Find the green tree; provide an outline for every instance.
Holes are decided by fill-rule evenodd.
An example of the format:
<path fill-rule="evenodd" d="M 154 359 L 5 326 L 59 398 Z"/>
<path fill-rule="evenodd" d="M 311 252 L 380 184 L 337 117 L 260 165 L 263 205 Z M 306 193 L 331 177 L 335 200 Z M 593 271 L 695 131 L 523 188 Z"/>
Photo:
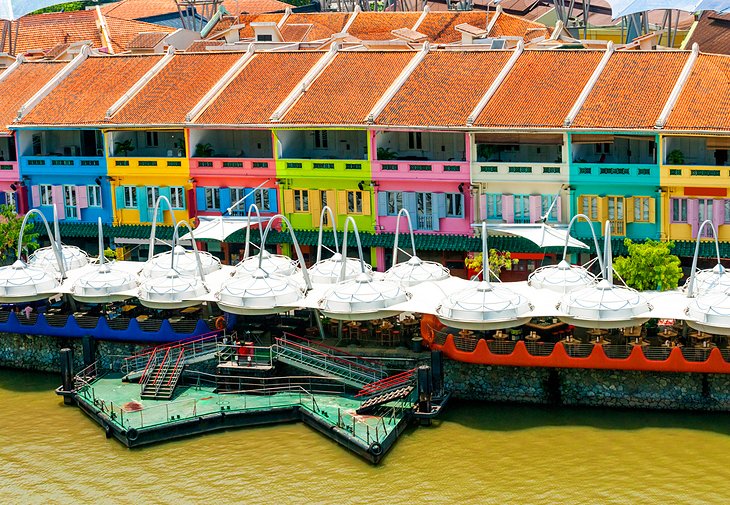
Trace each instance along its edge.
<path fill-rule="evenodd" d="M 675 243 L 668 241 L 661 241 L 647 240 L 642 243 L 635 243 L 629 239 L 625 239 L 624 243 L 628 249 L 628 256 L 615 258 L 613 265 L 614 269 L 629 287 L 639 290 L 657 290 L 661 291 L 675 289 L 683 275 L 679 258 L 671 253 Z"/>
<path fill-rule="evenodd" d="M 17 214 L 13 206 L 7 205 L 0 205 L 0 261 L 4 264 L 10 263 L 16 259 L 17 249 L 17 244 L 23 218 Z M 35 250 L 38 246 L 37 239 L 39 234 L 34 231 L 34 224 L 29 222 L 26 227 L 23 237 L 23 249 L 28 252 Z"/>
<path fill-rule="evenodd" d="M 499 251 L 495 249 L 489 249 L 489 267 L 491 271 L 498 279 L 503 269 L 504 270 L 511 270 L 513 266 L 517 264 L 519 260 L 517 259 L 512 259 L 509 251 Z M 471 270 L 478 271 L 482 269 L 483 254 L 479 253 L 472 258 L 465 258 L 465 266 Z"/>

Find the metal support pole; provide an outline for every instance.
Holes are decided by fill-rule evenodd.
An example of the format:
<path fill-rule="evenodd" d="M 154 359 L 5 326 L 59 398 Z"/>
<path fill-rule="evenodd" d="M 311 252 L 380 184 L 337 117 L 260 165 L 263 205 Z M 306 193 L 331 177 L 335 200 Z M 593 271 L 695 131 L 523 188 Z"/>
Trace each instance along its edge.
<path fill-rule="evenodd" d="M 73 353 L 71 348 L 63 348 L 60 352 L 63 391 L 70 392 L 74 390 L 73 377 Z M 70 405 L 73 404 L 73 399 L 68 395 L 64 397 L 64 404 Z"/>

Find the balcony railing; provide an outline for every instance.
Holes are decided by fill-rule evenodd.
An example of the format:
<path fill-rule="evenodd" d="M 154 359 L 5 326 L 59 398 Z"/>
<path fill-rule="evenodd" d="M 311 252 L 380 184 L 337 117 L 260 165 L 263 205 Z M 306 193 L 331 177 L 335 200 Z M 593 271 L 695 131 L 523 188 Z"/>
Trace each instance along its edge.
<path fill-rule="evenodd" d="M 168 168 L 182 168 L 187 165 L 187 160 L 183 158 L 161 158 L 111 158 L 109 170 L 124 167 L 125 170 L 138 170 L 143 173 L 148 171 L 161 170 Z"/>
<path fill-rule="evenodd" d="M 77 157 L 55 156 L 33 156 L 23 158 L 22 164 L 30 171 L 35 169 L 40 170 L 50 170 L 76 168 L 92 170 L 98 167 L 106 165 L 104 157 Z"/>
<path fill-rule="evenodd" d="M 197 171 L 201 173 L 217 174 L 219 171 L 240 173 L 251 172 L 251 175 L 256 174 L 263 174 L 267 172 L 275 172 L 275 163 L 273 159 L 245 158 L 191 158 L 190 163 L 190 167 L 191 171 Z"/>
<path fill-rule="evenodd" d="M 357 177 L 361 177 L 362 171 L 367 169 L 367 160 L 345 160 L 323 159 L 281 159 L 279 161 L 281 170 L 287 172 L 291 175 L 298 175 L 306 172 L 310 175 L 323 175 L 330 176 L 334 172 L 340 172 L 344 175 L 351 174 Z"/>
<path fill-rule="evenodd" d="M 560 163 L 538 163 L 516 162 L 474 162 L 472 165 L 472 177 L 477 180 L 481 179 L 487 181 L 491 181 L 498 180 L 513 181 L 517 178 L 529 178 L 530 180 L 559 181 L 568 181 L 568 169 L 567 165 Z"/>
<path fill-rule="evenodd" d="M 431 215 L 419 215 L 417 218 L 417 228 L 420 230 L 429 230 L 433 229 L 433 221 L 434 217 Z"/>
<path fill-rule="evenodd" d="M 380 172 L 378 177 L 383 178 L 397 178 L 412 177 L 414 173 L 418 174 L 423 172 L 428 174 L 429 178 L 458 179 L 468 178 L 469 172 L 469 163 L 460 161 L 427 161 L 375 160 L 373 163 L 373 172 Z"/>
<path fill-rule="evenodd" d="M 699 181 L 718 181 L 722 180 L 723 184 L 726 178 L 730 176 L 730 170 L 728 167 L 714 166 L 690 165 L 664 165 L 663 170 L 665 176 L 674 177 L 690 177 L 695 178 Z"/>
<path fill-rule="evenodd" d="M 618 182 L 624 182 L 631 183 L 640 182 L 642 178 L 658 177 L 659 173 L 658 165 L 644 164 L 626 164 L 574 163 L 572 168 L 574 176 L 579 178 L 583 176 L 592 180 L 597 176 L 604 178 L 609 178 Z"/>

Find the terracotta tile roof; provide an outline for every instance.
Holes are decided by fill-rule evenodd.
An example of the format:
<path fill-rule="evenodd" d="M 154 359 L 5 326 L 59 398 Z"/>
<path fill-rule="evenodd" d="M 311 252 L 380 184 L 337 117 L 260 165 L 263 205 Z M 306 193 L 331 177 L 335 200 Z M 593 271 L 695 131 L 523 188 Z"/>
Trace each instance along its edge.
<path fill-rule="evenodd" d="M 493 51 L 474 51 L 452 52 L 430 52 L 387 105 L 376 121 L 379 124 L 408 125 L 437 125 L 448 126 L 465 125 L 467 117 L 487 90 L 490 84 L 510 57 L 511 52 Z"/>
<path fill-rule="evenodd" d="M 9 74 L 0 84 L 0 94 L 3 98 L 0 102 L 0 134 L 8 135 L 7 125 L 11 124 L 16 117 L 21 106 L 28 100 L 59 71 L 66 65 L 61 62 L 34 62 L 32 63 L 24 63 Z"/>
<path fill-rule="evenodd" d="M 516 36 L 525 37 L 529 30 L 537 28 L 547 29 L 545 25 L 517 16 L 509 15 L 511 14 L 502 13 L 497 19 L 497 21 L 489 34 L 490 37 L 497 37 Z"/>
<path fill-rule="evenodd" d="M 487 14 L 483 11 L 469 11 L 457 12 L 450 11 L 446 12 L 429 12 L 422 23 L 418 26 L 417 31 L 426 35 L 432 43 L 449 43 L 456 42 L 461 40 L 461 33 L 456 31 L 455 26 L 461 24 L 466 23 L 481 28 L 486 28 L 487 24 Z M 492 16 L 493 12 L 489 14 Z"/>
<path fill-rule="evenodd" d="M 730 131 L 730 57 L 701 54 L 695 63 L 693 70 L 684 86 L 677 102 L 674 107 L 664 128 L 666 130 L 688 130 L 697 129 Z"/>
<path fill-rule="evenodd" d="M 293 13 L 288 18 L 285 24 L 312 24 L 313 26 L 307 37 L 307 41 L 327 39 L 333 34 L 341 32 L 351 15 L 350 13 Z M 256 20 L 261 22 L 261 19 Z"/>
<path fill-rule="evenodd" d="M 177 14 L 178 9 L 174 0 L 121 0 L 121 1 L 102 7 L 103 13 L 124 19 L 142 19 Z M 274 12 L 282 12 L 292 5 L 276 0 L 223 0 L 223 6 L 232 14 L 247 13 L 256 14 Z"/>
<path fill-rule="evenodd" d="M 603 55 L 602 51 L 570 50 L 552 51 L 528 51 L 523 53 L 475 122 L 475 126 L 496 127 L 562 127 L 566 117 Z"/>
<path fill-rule="evenodd" d="M 611 128 L 653 128 L 689 55 L 689 52 L 662 52 L 658 51 L 644 52 L 632 51 L 622 52 L 618 51 L 612 56 L 582 107 L 573 124 L 574 127 Z"/>
<path fill-rule="evenodd" d="M 104 46 L 97 24 L 98 19 L 94 10 L 63 13 L 54 13 L 25 16 L 15 23 L 20 23 L 17 41 L 17 53 L 21 54 L 33 49 L 47 50 L 57 45 L 89 40 L 96 49 Z M 109 29 L 113 48 L 117 53 L 126 50 L 129 42 L 140 32 L 154 32 L 169 33 L 175 30 L 169 27 L 134 21 L 130 21 L 106 16 L 107 25 Z"/>
<path fill-rule="evenodd" d="M 132 39 L 128 45 L 128 49 L 152 49 L 162 42 L 167 35 L 168 34 L 162 33 L 139 33 L 136 37 Z"/>
<path fill-rule="evenodd" d="M 304 41 L 309 33 L 314 26 L 310 24 L 285 24 L 280 31 L 284 41 L 291 42 L 297 42 Z"/>
<path fill-rule="evenodd" d="M 282 17 L 282 14 L 272 14 L 250 15 L 244 14 L 239 17 L 239 23 L 245 26 L 238 31 L 241 38 L 253 38 L 255 35 L 253 28 L 251 28 L 250 23 L 255 22 L 273 22 L 278 23 Z"/>
<path fill-rule="evenodd" d="M 111 119 L 111 123 L 176 124 L 185 122 L 185 116 L 236 61 L 242 57 L 242 53 L 223 52 L 204 54 L 194 54 L 182 53 L 175 55 L 169 63 L 141 89 L 139 93 L 115 114 Z"/>
<path fill-rule="evenodd" d="M 207 50 L 206 48 L 212 46 L 221 46 L 225 44 L 225 40 L 199 40 L 192 43 L 185 51 L 189 53 L 196 52 L 203 52 Z"/>
<path fill-rule="evenodd" d="M 391 33 L 392 30 L 403 28 L 412 28 L 420 17 L 421 12 L 360 12 L 348 30 L 349 34 L 362 40 L 390 40 L 395 38 Z"/>
<path fill-rule="evenodd" d="M 387 51 L 383 52 L 370 51 L 366 52 L 340 52 L 306 92 L 282 119 L 282 123 L 309 123 L 360 124 L 364 123 L 366 116 L 410 60 L 414 57 L 415 51 Z"/>
<path fill-rule="evenodd" d="M 322 57 L 322 52 L 277 52 L 257 53 L 244 68 L 207 108 L 195 122 L 199 124 L 260 124 L 269 123 L 269 118 L 280 104 L 301 80 L 318 59 Z"/>
<path fill-rule="evenodd" d="M 23 119 L 22 124 L 74 125 L 79 124 L 98 124 L 104 122 L 106 111 L 138 80 L 160 59 L 159 55 L 117 56 L 90 57 L 86 60 L 68 76 Z"/>
<path fill-rule="evenodd" d="M 725 54 L 730 54 L 730 14 L 718 14 L 714 12 L 704 12 L 691 35 L 687 43 L 686 47 L 690 48 L 693 43 L 698 43 L 700 50 L 706 53 Z"/>

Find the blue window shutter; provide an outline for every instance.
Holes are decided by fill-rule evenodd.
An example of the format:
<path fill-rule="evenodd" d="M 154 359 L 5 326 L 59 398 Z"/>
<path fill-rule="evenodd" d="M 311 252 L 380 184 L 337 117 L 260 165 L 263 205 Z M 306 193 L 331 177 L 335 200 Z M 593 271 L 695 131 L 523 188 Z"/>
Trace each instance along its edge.
<path fill-rule="evenodd" d="M 119 186 L 115 188 L 116 209 L 121 209 L 125 207 L 124 187 L 123 186 Z"/>
<path fill-rule="evenodd" d="M 0 191 L 0 205 L 4 205 L 6 202 L 6 194 L 4 191 Z"/>
<path fill-rule="evenodd" d="M 147 188 L 143 186 L 137 186 L 137 201 L 139 213 L 139 218 L 140 222 L 150 222 L 148 203 L 147 202 Z"/>
<path fill-rule="evenodd" d="M 442 218 L 446 217 L 446 195 L 443 193 L 433 193 L 435 206 L 434 210 L 435 218 Z"/>
<path fill-rule="evenodd" d="M 377 216 L 387 216 L 388 204 L 388 193 L 384 191 L 379 191 L 377 198 L 378 205 L 378 209 Z"/>
<path fill-rule="evenodd" d="M 231 205 L 231 193 L 230 188 L 220 188 L 219 192 L 220 204 L 220 211 L 225 212 Z"/>
<path fill-rule="evenodd" d="M 170 187 L 165 186 L 159 188 L 159 195 L 167 198 L 169 202 L 171 198 L 171 192 Z M 162 221 L 164 218 L 164 211 L 169 210 L 167 207 L 167 203 L 162 203 L 159 208 L 157 217 L 158 221 Z"/>
<path fill-rule="evenodd" d="M 196 195 L 197 211 L 205 211 L 206 209 L 205 188 L 201 187 L 196 187 Z"/>
<path fill-rule="evenodd" d="M 416 192 L 403 192 L 403 207 L 408 211 L 411 216 L 412 221 L 417 219 L 417 211 Z"/>
<path fill-rule="evenodd" d="M 278 213 L 278 203 L 277 198 L 278 198 L 276 189 L 268 189 L 269 193 L 270 211 L 273 213 Z"/>

